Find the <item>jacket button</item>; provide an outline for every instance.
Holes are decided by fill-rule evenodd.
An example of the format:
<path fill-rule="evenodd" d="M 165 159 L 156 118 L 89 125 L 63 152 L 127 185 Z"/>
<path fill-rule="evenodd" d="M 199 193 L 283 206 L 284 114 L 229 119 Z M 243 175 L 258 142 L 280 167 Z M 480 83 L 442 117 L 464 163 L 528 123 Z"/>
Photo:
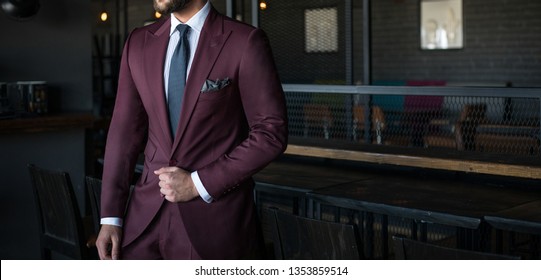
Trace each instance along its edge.
<path fill-rule="evenodd" d="M 170 160 L 169 162 L 169 166 L 176 166 L 177 165 L 177 161 L 175 160 Z"/>

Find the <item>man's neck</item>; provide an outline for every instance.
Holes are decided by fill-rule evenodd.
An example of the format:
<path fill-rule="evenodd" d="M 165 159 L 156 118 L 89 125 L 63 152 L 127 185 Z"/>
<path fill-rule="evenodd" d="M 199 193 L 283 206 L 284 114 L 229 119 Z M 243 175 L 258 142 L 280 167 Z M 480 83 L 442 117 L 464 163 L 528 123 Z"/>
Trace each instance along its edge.
<path fill-rule="evenodd" d="M 187 3 L 185 7 L 179 11 L 175 12 L 173 12 L 173 14 L 177 19 L 183 23 L 185 23 L 192 17 L 200 10 L 204 7 L 207 1 L 208 0 L 194 0 Z"/>

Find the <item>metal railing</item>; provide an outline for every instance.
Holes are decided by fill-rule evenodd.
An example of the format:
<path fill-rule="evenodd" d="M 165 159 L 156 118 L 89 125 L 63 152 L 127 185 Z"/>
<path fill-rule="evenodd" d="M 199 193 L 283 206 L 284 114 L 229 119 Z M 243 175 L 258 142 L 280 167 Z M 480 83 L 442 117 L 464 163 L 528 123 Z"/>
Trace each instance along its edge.
<path fill-rule="evenodd" d="M 541 158 L 540 144 L 541 134 L 541 88 L 483 87 L 419 86 L 352 86 L 283 84 L 287 103 L 290 137 L 324 141 L 338 140 L 365 145 L 379 145 L 431 151 L 444 151 L 463 155 L 469 153 L 480 153 L 498 156 L 513 156 L 537 160 Z"/>

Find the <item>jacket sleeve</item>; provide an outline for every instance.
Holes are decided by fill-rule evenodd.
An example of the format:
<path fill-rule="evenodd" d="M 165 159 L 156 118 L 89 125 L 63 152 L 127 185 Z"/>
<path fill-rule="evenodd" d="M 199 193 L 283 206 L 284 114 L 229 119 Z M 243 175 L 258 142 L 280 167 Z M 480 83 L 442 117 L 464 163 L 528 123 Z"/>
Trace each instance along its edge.
<path fill-rule="evenodd" d="M 239 89 L 243 107 L 249 127 L 248 137 L 230 152 L 221 156 L 217 160 L 197 171 L 204 186 L 214 199 L 218 199 L 227 192 L 234 189 L 281 154 L 286 148 L 288 135 L 286 105 L 283 91 L 276 68 L 268 40 L 263 31 L 255 28 L 248 37 L 246 46 L 241 59 L 239 70 Z"/>
<path fill-rule="evenodd" d="M 123 217 L 126 206 L 135 165 L 139 154 L 143 149 L 146 138 L 146 134 L 148 126 L 148 117 L 143 105 L 132 76 L 129 63 L 133 50 L 130 50 L 130 41 L 133 40 L 133 34 L 138 30 L 134 30 L 130 35 L 124 47 L 119 75 L 118 87 L 114 110 L 108 133 L 105 154 L 102 184 L 101 209 L 101 217 Z"/>

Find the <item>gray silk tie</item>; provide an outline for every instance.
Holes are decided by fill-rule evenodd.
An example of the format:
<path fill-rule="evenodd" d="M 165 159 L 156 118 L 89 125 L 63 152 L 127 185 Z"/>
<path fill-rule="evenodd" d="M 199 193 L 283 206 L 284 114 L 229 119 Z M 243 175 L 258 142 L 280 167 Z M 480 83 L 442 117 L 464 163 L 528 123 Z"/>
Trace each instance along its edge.
<path fill-rule="evenodd" d="M 180 34 L 180 38 L 178 43 L 172 56 L 171 61 L 168 84 L 168 104 L 170 125 L 173 138 L 175 137 L 180 117 L 181 106 L 185 88 L 187 67 L 189 59 L 189 44 L 187 36 L 190 26 L 183 24 L 179 24 L 176 28 Z"/>

